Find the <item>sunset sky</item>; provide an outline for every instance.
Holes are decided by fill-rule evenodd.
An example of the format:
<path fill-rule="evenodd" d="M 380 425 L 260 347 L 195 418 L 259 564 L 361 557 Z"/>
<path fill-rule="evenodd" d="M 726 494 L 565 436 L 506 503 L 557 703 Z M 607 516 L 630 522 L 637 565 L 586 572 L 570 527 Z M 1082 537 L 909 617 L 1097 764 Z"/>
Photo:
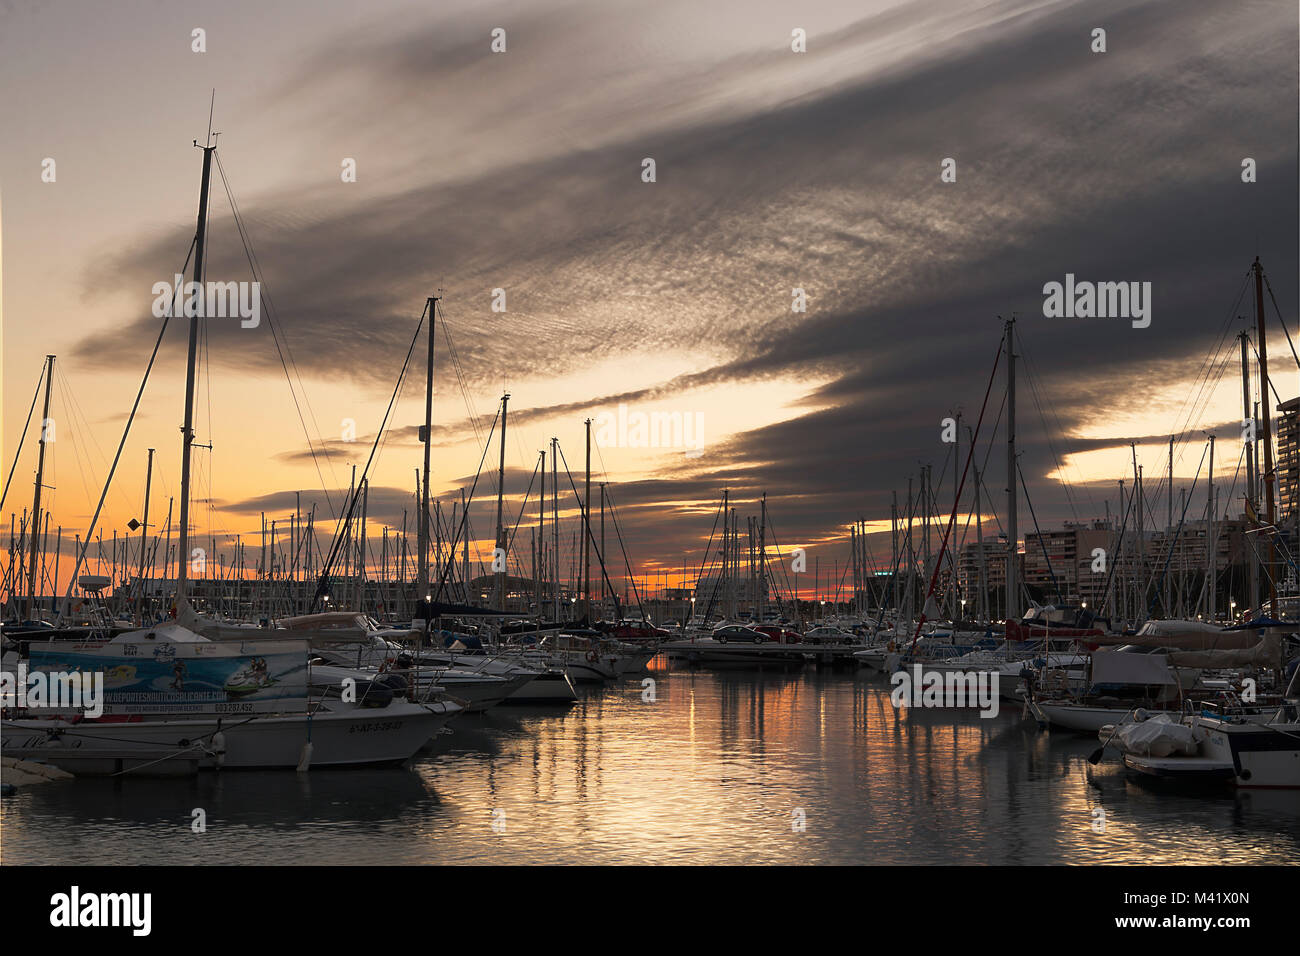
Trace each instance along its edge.
<path fill-rule="evenodd" d="M 438 330 L 433 493 L 448 505 L 473 478 L 501 392 L 510 392 L 507 499 L 516 513 L 540 451 L 556 435 L 580 484 L 584 419 L 618 411 L 680 413 L 701 424 L 701 449 L 599 447 L 592 467 L 613 490 L 633 564 L 644 570 L 698 562 L 724 487 L 745 516 L 764 491 L 777 539 L 829 567 L 848 558 L 847 526 L 859 517 L 887 530 L 890 499 L 925 462 L 946 469 L 939 421 L 958 410 L 974 424 L 1006 317 L 1016 312 L 1023 351 L 1017 412 L 1022 466 L 1040 523 L 1100 517 L 1131 473 L 1131 440 L 1154 497 L 1172 433 L 1178 434 L 1177 487 L 1190 485 L 1208 432 L 1219 435 L 1215 472 L 1231 483 L 1241 450 L 1237 330 L 1254 324 L 1253 287 L 1237 298 L 1258 254 L 1294 338 L 1297 324 L 1297 12 L 1294 0 L 709 2 L 355 3 L 0 2 L 0 224 L 3 230 L 3 473 L 21 451 L 3 516 L 30 508 L 36 444 L 17 445 L 45 354 L 58 354 L 46 502 L 68 541 L 87 526 L 159 326 L 150 288 L 179 270 L 192 237 L 211 94 L 219 155 L 301 380 L 301 421 L 266 315 L 254 330 L 226 318 L 206 322 L 196 424 L 195 534 L 257 534 L 261 512 L 284 523 L 298 493 L 322 515 L 365 462 L 427 296 L 440 294 L 466 391 Z M 179 486 L 186 322 L 172 321 L 100 522 L 106 540 L 142 510 L 146 449 L 157 448 L 150 521 L 159 524 Z M 424 387 L 422 342 L 370 482 L 371 540 L 412 508 Z M 1152 283 L 1150 328 L 1119 318 L 1044 318 L 1043 286 L 1071 274 L 1082 280 Z M 208 279 L 251 280 L 221 176 L 213 173 Z M 1269 358 L 1281 399 L 1300 393 L 1297 365 L 1270 305 Z M 483 549 L 491 550 L 496 474 L 480 481 L 472 521 Z M 996 443 L 988 460 L 988 493 L 1003 512 L 1006 451 Z M 982 466 L 1004 391 L 1000 370 L 976 461 Z M 888 531 L 870 542 L 878 562 L 888 560 Z M 807 312 L 791 311 L 794 288 L 806 290 Z M 956 159 L 956 182 L 941 181 L 943 159 Z M 791 51 L 792 30 L 806 31 L 807 52 Z M 952 503 L 951 461 L 937 498 Z M 1094 28 L 1106 30 L 1106 53 L 1092 52 Z M 1255 160 L 1257 182 L 1242 183 L 1244 158 Z M 506 52 L 491 51 L 493 29 L 505 29 Z M 192 52 L 194 29 L 205 30 L 206 53 Z M 493 289 L 505 289 L 506 312 L 493 312 Z M 656 182 L 642 181 L 643 159 L 655 160 Z"/>

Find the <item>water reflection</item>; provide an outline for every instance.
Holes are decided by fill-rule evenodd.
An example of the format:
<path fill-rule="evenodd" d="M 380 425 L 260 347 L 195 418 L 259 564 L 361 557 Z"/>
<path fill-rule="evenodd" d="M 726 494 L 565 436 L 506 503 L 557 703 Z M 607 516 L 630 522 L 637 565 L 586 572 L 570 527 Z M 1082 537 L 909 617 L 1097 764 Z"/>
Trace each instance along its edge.
<path fill-rule="evenodd" d="M 1294 793 L 1193 794 L 1148 788 L 1125 778 L 1114 762 L 1088 765 L 1095 739 L 1039 731 L 1016 711 L 983 720 L 973 711 L 893 710 L 886 682 L 863 673 L 670 670 L 655 668 L 656 701 L 644 702 L 639 679 L 587 693 L 572 709 L 504 708 L 462 720 L 407 770 L 219 774 L 183 780 L 85 780 L 30 788 L 0 803 L 4 862 L 249 863 L 940 863 L 944 864 L 1273 863 L 1300 862 L 1300 801 Z M 206 811 L 208 832 L 196 835 L 190 827 L 194 808 Z"/>

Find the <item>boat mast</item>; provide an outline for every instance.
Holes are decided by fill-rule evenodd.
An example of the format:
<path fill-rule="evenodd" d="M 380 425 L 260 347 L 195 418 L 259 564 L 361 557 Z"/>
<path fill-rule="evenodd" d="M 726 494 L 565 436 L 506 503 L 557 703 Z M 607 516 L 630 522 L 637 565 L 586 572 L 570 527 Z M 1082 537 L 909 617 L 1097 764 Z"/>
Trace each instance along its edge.
<path fill-rule="evenodd" d="M 30 561 L 28 569 L 28 590 L 27 619 L 33 619 L 36 600 L 37 574 L 41 497 L 43 483 L 45 455 L 51 396 L 52 378 L 55 355 L 47 355 L 46 383 L 38 449 L 38 465 L 35 484 L 30 541 Z M 57 592 L 57 581 L 54 588 Z"/>
<path fill-rule="evenodd" d="M 960 505 L 959 497 L 960 485 L 959 469 L 960 459 L 959 449 L 960 445 L 961 410 L 956 410 L 955 415 L 955 421 L 953 451 L 953 492 L 954 498 L 953 513 L 957 515 Z M 953 619 L 957 618 L 959 611 L 964 611 L 960 604 L 957 562 L 950 557 L 950 565 L 951 577 L 949 591 L 950 611 Z M 960 616 L 964 618 L 964 612 Z"/>
<path fill-rule="evenodd" d="M 155 449 L 149 448 L 148 455 L 144 509 L 141 530 L 141 553 L 140 558 L 138 610 L 142 626 L 144 622 L 145 582 L 145 567 L 147 544 L 149 506 L 151 487 L 152 471 Z"/>
<path fill-rule="evenodd" d="M 426 304 L 429 321 L 426 370 L 425 422 L 419 436 L 424 446 L 422 478 L 420 482 L 420 510 L 417 525 L 417 573 L 418 577 L 417 602 L 431 601 L 428 558 L 430 532 L 429 525 L 429 483 L 431 467 L 431 439 L 434 367 L 436 305 L 440 296 L 430 296 Z"/>
<path fill-rule="evenodd" d="M 559 572 L 560 568 L 559 557 L 558 480 L 558 469 L 557 465 L 558 453 L 558 438 L 553 437 L 551 441 L 552 479 L 552 522 L 553 550 L 552 560 L 553 580 L 553 605 L 554 623 L 558 628 L 560 620 L 559 612 L 560 592 Z"/>
<path fill-rule="evenodd" d="M 540 474 L 539 521 L 537 531 L 537 563 L 535 571 L 535 588 L 536 604 L 539 623 L 543 615 L 543 606 L 545 571 L 545 514 L 546 452 L 543 448 L 540 452 Z"/>
<path fill-rule="evenodd" d="M 599 486 L 600 492 L 600 559 L 602 571 L 600 583 L 601 609 L 603 615 L 608 597 L 606 583 L 607 578 L 605 559 L 607 554 L 606 547 L 605 524 L 605 482 L 601 482 Z M 685 576 L 684 574 L 683 589 L 685 585 Z"/>
<path fill-rule="evenodd" d="M 759 532 L 758 553 L 757 593 L 756 597 L 759 607 L 759 622 L 763 621 L 766 610 L 766 551 L 765 547 L 766 529 L 766 492 L 763 492 L 761 499 L 761 512 Z"/>
<path fill-rule="evenodd" d="M 194 440 L 193 414 L 196 372 L 196 355 L 201 308 L 192 308 L 190 314 L 182 452 L 179 525 L 178 532 L 178 567 L 176 605 L 178 613 L 186 597 L 189 562 L 189 520 L 191 465 L 191 448 Z M 193 282 L 201 294 L 203 288 L 205 247 L 211 164 L 215 147 L 205 141 L 194 254 Z"/>
<path fill-rule="evenodd" d="M 1257 511 L 1254 441 L 1253 436 L 1246 453 L 1247 488 L 1246 492 L 1247 514 L 1252 530 L 1258 527 Z M 1241 357 L 1243 411 L 1243 421 L 1253 425 L 1250 395 L 1250 383 L 1247 345 L 1248 341 L 1248 334 L 1244 329 L 1239 333 Z M 1253 614 L 1258 605 L 1259 595 L 1259 585 L 1258 578 L 1259 568 L 1258 553 L 1253 542 L 1247 549 L 1248 571 L 1248 597 L 1247 606 Z"/>
<path fill-rule="evenodd" d="M 897 618 L 899 610 L 900 590 L 898 576 L 900 557 L 899 534 L 899 519 L 897 499 L 897 491 L 893 489 L 891 503 L 891 581 L 893 596 L 893 607 Z"/>
<path fill-rule="evenodd" d="M 979 599 L 977 603 L 977 612 L 983 622 L 989 622 L 988 593 L 988 581 L 985 550 L 983 545 L 982 528 L 981 479 L 980 469 L 974 468 L 975 511 L 976 517 L 977 547 L 979 558 L 978 572 L 979 578 Z M 973 430 L 967 428 L 970 433 L 972 450 L 974 447 L 974 437 Z"/>
<path fill-rule="evenodd" d="M 1267 546 L 1267 568 L 1270 598 L 1270 616 L 1276 619 L 1278 615 L 1274 535 L 1276 535 L 1275 477 L 1270 425 L 1269 396 L 1270 386 L 1268 368 L 1262 267 L 1257 256 L 1252 267 L 1255 279 L 1258 333 L 1258 349 L 1261 381 L 1260 388 L 1262 407 L 1262 441 L 1264 448 L 1264 472 L 1263 476 L 1269 531 L 1266 536 Z"/>
<path fill-rule="evenodd" d="M 1217 539 L 1215 525 L 1215 494 L 1213 472 L 1215 435 L 1209 434 L 1209 466 L 1207 492 L 1207 615 L 1206 620 L 1213 623 L 1216 613 L 1216 577 Z"/>
<path fill-rule="evenodd" d="M 509 393 L 504 393 L 501 402 L 502 431 L 500 441 L 497 512 L 496 517 L 496 539 L 494 557 L 494 566 L 498 551 L 504 556 L 506 545 L 503 528 L 503 504 L 507 414 Z M 501 571 L 494 571 L 493 608 L 504 611 L 506 564 L 503 562 Z"/>
<path fill-rule="evenodd" d="M 1006 321 L 1005 332 L 1007 343 L 1007 499 L 1008 514 L 1007 533 L 1007 587 L 1006 620 L 1019 619 L 1018 544 L 1015 436 L 1015 370 L 1014 331 L 1015 317 Z"/>
<path fill-rule="evenodd" d="M 586 446 L 585 481 L 583 522 L 584 526 L 583 549 L 584 568 L 583 573 L 584 616 L 587 620 L 587 626 L 591 625 L 590 558 L 591 528 L 590 524 L 591 498 L 591 418 L 585 419 Z"/>

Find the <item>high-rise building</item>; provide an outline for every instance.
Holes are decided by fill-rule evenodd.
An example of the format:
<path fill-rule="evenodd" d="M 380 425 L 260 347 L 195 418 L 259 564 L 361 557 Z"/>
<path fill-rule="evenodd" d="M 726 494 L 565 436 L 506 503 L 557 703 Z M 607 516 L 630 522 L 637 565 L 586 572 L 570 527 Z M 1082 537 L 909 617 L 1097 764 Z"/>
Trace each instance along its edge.
<path fill-rule="evenodd" d="M 1114 532 L 1106 521 L 1097 520 L 1090 523 L 1066 522 L 1063 529 L 1026 533 L 1025 538 L 1024 567 L 1024 584 L 1037 589 L 1046 603 L 1078 604 L 1085 601 L 1096 608 L 1104 596 L 1110 557 L 1109 552 L 1114 549 Z"/>
<path fill-rule="evenodd" d="M 1284 522 L 1288 523 L 1295 518 L 1300 494 L 1300 398 L 1294 398 L 1277 405 L 1279 415 L 1276 422 L 1277 442 L 1277 459 L 1275 466 L 1277 481 L 1278 500 L 1277 505 L 1279 518 Z"/>

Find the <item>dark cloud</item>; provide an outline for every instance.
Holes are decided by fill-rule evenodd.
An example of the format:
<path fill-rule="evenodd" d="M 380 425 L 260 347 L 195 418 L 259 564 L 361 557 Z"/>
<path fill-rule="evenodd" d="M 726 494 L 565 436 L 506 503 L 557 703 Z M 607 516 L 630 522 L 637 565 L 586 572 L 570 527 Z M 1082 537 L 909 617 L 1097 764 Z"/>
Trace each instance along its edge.
<path fill-rule="evenodd" d="M 1251 306 L 1233 299 L 1257 250 L 1288 316 L 1296 307 L 1296 43 L 1293 7 L 1168 0 L 1033 8 L 994 6 L 986 19 L 877 73 L 867 56 L 881 38 L 929 23 L 924 4 L 907 5 L 819 39 L 839 57 L 863 56 L 862 77 L 724 115 L 703 108 L 709 95 L 792 68 L 789 54 L 756 52 L 682 75 L 617 75 L 617 58 L 578 67 L 572 55 L 597 43 L 610 21 L 570 12 L 523 21 L 501 73 L 468 48 L 483 46 L 481 24 L 471 19 L 365 38 L 318 52 L 278 94 L 291 103 L 312 95 L 301 79 L 326 69 L 363 78 L 367 99 L 330 105 L 336 125 L 363 116 L 372 132 L 463 89 L 472 115 L 455 117 L 460 131 L 479 123 L 515 144 L 477 173 L 454 162 L 467 148 L 431 128 L 395 191 L 362 199 L 324 188 L 248 204 L 245 214 L 297 364 L 309 378 L 354 378 L 381 394 L 395 381 L 425 297 L 442 284 L 462 367 L 472 387 L 549 372 L 557 379 L 597 361 L 675 355 L 694 370 L 658 384 L 532 402 L 517 395 L 519 421 L 683 394 L 710 385 L 805 379 L 815 410 L 710 445 L 700 459 L 670 458 L 656 479 L 614 486 L 637 556 L 665 558 L 707 532 L 708 502 L 727 486 L 750 507 L 765 489 L 776 525 L 792 538 L 820 536 L 862 514 L 880 518 L 922 460 L 943 464 L 937 421 L 958 406 L 974 421 L 1005 317 L 1017 311 L 1025 359 L 1020 411 L 1021 460 L 1041 521 L 1103 506 L 1102 486 L 1069 496 L 1046 476 L 1058 455 L 1128 442 L 1124 439 L 1077 441 L 1066 434 L 1148 404 L 1156 387 L 1191 377 Z M 1042 318 L 1042 285 L 1072 272 L 1082 279 L 1151 281 L 1154 322 L 1140 331 L 1122 320 Z M 167 275 L 189 238 L 184 231 L 125 246 L 94 269 L 89 286 L 139 292 Z M 213 361 L 254 372 L 280 374 L 267 322 L 254 331 L 227 321 L 210 329 Z M 131 359 L 157 323 L 142 317 L 125 331 L 88 337 L 76 358 L 105 366 Z M 221 212 L 215 216 L 209 274 L 242 278 L 242 251 Z M 585 121 L 569 106 L 601 101 L 577 84 L 607 77 L 610 97 Z M 449 444 L 469 436 L 466 423 L 439 423 L 434 440 Z M 529 142 L 525 135 L 552 114 L 565 135 Z M 403 492 L 373 489 L 390 524 Z M 1089 31 L 1105 23 L 1110 52 L 1090 53 Z M 990 493 L 1006 485 L 1000 451 L 990 458 Z M 1244 186 L 1239 176 L 1243 156 L 1258 160 L 1259 183 Z M 658 183 L 639 182 L 641 157 L 657 159 Z M 790 313 L 792 287 L 808 289 L 809 312 Z M 490 289 L 507 289 L 509 313 L 490 312 Z M 939 161 L 957 159 L 957 183 L 940 184 Z M 986 429 L 989 438 L 1002 396 L 999 377 Z M 1194 433 L 1204 425 L 1179 419 L 1169 429 Z M 411 449 L 411 425 L 392 440 Z"/>

